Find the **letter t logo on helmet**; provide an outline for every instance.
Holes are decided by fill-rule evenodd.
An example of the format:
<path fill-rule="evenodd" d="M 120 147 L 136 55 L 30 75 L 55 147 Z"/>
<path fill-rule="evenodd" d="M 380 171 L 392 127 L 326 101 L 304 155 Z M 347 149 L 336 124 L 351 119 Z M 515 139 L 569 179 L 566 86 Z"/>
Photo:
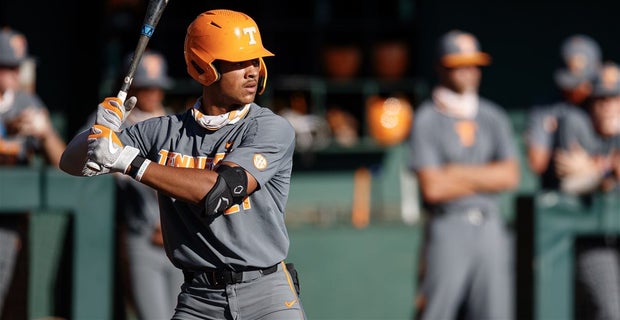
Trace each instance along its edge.
<path fill-rule="evenodd" d="M 252 45 L 253 45 L 257 44 L 256 39 L 255 41 L 254 35 L 257 31 L 255 27 L 250 27 L 248 28 L 244 28 L 243 31 L 244 34 L 248 34 L 250 38 L 249 44 Z"/>
<path fill-rule="evenodd" d="M 262 57 L 275 56 L 271 52 L 264 48 L 257 24 L 252 18 L 240 12 L 222 9 L 203 12 L 188 26 L 184 47 L 184 54 L 187 70 L 191 77 L 204 86 L 208 86 L 218 80 L 220 75 L 212 63 L 216 60 L 223 60 L 233 62 L 239 62 L 256 59 L 260 60 L 258 94 L 263 94 L 267 78 L 267 69 Z"/>

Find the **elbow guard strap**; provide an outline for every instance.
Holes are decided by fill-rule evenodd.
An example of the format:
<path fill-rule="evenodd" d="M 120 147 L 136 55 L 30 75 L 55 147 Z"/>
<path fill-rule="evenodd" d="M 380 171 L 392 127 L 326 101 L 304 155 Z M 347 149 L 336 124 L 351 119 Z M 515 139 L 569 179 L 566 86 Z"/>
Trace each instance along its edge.
<path fill-rule="evenodd" d="M 213 187 L 206 196 L 205 203 L 205 207 L 207 215 L 213 215 L 224 211 L 235 204 L 240 204 L 247 195 L 247 176 L 244 169 L 240 167 L 232 167 L 224 165 L 220 165 L 216 170 L 218 177 Z"/>

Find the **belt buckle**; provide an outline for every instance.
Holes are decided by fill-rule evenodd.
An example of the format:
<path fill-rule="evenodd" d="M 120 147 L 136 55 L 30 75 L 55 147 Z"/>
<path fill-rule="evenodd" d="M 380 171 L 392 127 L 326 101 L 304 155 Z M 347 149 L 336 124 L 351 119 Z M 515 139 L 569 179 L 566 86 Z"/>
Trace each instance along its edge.
<path fill-rule="evenodd" d="M 211 273 L 211 277 L 213 281 L 213 286 L 219 287 L 223 287 L 227 285 L 229 281 L 230 277 L 227 277 L 228 273 L 227 271 L 219 272 L 215 271 Z"/>

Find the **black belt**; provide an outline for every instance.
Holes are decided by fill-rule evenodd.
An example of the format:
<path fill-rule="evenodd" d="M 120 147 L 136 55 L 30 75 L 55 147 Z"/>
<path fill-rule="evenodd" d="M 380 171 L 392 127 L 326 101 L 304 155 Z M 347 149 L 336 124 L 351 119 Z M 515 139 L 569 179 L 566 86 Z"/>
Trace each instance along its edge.
<path fill-rule="evenodd" d="M 194 278 L 200 277 L 202 281 L 209 285 L 209 286 L 222 288 L 229 284 L 236 284 L 253 280 L 262 276 L 271 274 L 277 271 L 278 267 L 278 263 L 276 265 L 262 269 L 254 269 L 243 271 L 234 271 L 225 269 L 219 270 L 201 270 L 197 271 L 191 270 L 183 270 L 184 278 L 185 282 L 191 282 Z"/>

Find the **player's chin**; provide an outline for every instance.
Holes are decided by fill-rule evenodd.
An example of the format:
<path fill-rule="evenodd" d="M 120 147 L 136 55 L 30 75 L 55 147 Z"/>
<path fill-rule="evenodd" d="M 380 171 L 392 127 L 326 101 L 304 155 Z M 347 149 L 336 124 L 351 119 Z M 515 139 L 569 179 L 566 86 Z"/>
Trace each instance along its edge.
<path fill-rule="evenodd" d="M 256 97 L 256 92 L 252 92 L 244 91 L 239 97 L 241 104 L 246 104 L 250 103 L 254 101 Z"/>

